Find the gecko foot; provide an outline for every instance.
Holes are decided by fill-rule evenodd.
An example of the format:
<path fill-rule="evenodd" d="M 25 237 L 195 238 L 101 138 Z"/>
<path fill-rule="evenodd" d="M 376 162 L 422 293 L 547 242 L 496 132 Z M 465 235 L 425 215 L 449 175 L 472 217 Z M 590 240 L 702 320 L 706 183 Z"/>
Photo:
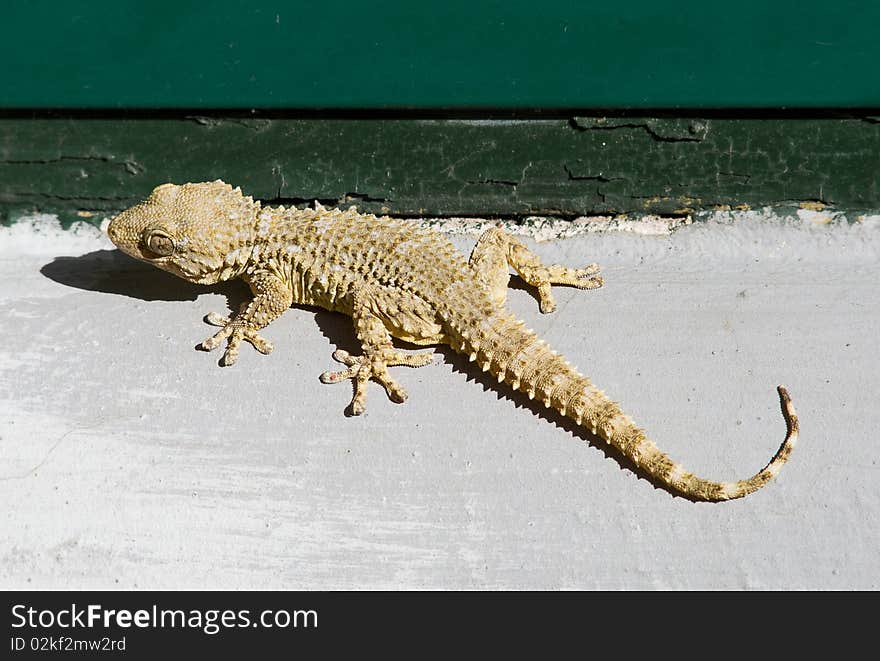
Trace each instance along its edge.
<path fill-rule="evenodd" d="M 273 345 L 259 335 L 258 331 L 235 319 L 231 319 L 215 313 L 209 313 L 205 318 L 206 323 L 221 327 L 221 330 L 199 344 L 196 348 L 205 351 L 211 351 L 219 347 L 223 341 L 228 338 L 227 348 L 219 363 L 223 366 L 230 366 L 236 362 L 239 352 L 239 348 L 242 340 L 249 342 L 261 353 L 268 354 L 273 350 Z"/>
<path fill-rule="evenodd" d="M 396 403 L 403 403 L 407 397 L 406 391 L 388 374 L 387 368 L 393 366 L 421 367 L 432 362 L 433 357 L 430 352 L 407 354 L 391 349 L 383 349 L 367 355 L 354 356 L 343 350 L 336 350 L 332 356 L 335 360 L 346 365 L 348 369 L 336 372 L 325 372 L 319 376 L 322 383 L 331 384 L 351 379 L 354 385 L 354 394 L 347 411 L 350 415 L 360 415 L 365 411 L 366 383 L 373 378 L 384 387 L 389 398 Z"/>
<path fill-rule="evenodd" d="M 581 269 L 568 268 L 558 265 L 529 267 L 528 279 L 537 286 L 539 298 L 539 308 L 542 313 L 549 313 L 555 311 L 556 303 L 551 291 L 551 285 L 564 285 L 576 287 L 580 289 L 595 289 L 601 287 L 604 283 L 603 278 L 598 275 L 600 268 L 597 264 L 592 263 Z"/>

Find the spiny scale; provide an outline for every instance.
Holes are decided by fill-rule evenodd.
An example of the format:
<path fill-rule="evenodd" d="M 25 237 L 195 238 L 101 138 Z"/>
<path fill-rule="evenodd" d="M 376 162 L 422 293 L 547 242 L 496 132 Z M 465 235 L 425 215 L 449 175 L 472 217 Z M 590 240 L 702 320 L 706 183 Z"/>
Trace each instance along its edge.
<path fill-rule="evenodd" d="M 208 351 L 228 341 L 221 365 L 234 363 L 242 340 L 269 354 L 272 346 L 258 333 L 293 304 L 317 306 L 351 315 L 363 354 L 357 357 L 338 350 L 333 356 L 347 367 L 339 372 L 325 372 L 320 379 L 328 384 L 351 379 L 356 387 L 349 411 L 358 416 L 365 408 L 367 382 L 372 379 L 382 384 L 393 401 L 404 401 L 406 393 L 388 374 L 387 366 L 421 366 L 430 362 L 429 354 L 406 354 L 393 347 L 392 336 L 419 345 L 447 344 L 490 373 L 597 434 L 671 492 L 697 500 L 719 501 L 742 497 L 766 484 L 787 460 L 798 436 L 798 421 L 786 389 L 777 388 L 787 428 L 785 440 L 766 467 L 747 480 L 717 483 L 696 477 L 662 453 L 617 405 L 504 308 L 510 267 L 537 290 L 542 310 L 554 310 L 551 283 L 593 290 L 603 283 L 594 264 L 582 270 L 543 264 L 527 247 L 495 226 L 484 233 L 466 262 L 445 237 L 407 222 L 314 204 L 314 209 L 267 207 L 220 180 L 206 183 L 158 186 L 147 200 L 119 214 L 108 226 L 109 237 L 122 251 L 194 283 L 209 284 L 242 277 L 255 295 L 231 320 L 215 315 L 207 317 L 223 327 L 200 346 Z"/>

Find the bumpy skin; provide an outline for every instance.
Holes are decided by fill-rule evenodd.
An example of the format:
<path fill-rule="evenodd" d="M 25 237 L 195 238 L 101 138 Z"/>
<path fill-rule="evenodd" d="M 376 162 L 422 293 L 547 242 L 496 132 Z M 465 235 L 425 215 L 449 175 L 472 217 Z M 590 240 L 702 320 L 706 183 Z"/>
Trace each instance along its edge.
<path fill-rule="evenodd" d="M 248 283 L 255 297 L 231 319 L 210 313 L 205 320 L 222 328 L 200 346 L 209 351 L 228 341 L 221 363 L 234 364 L 243 339 L 265 354 L 273 348 L 258 332 L 294 304 L 306 304 L 351 315 L 363 352 L 357 357 L 340 350 L 333 355 L 346 369 L 320 375 L 325 384 L 352 379 L 355 387 L 349 413 L 357 415 L 364 411 L 367 382 L 372 379 L 383 385 L 392 401 L 403 402 L 407 393 L 387 372 L 390 365 L 422 366 L 432 361 L 429 353 L 406 354 L 393 348 L 392 336 L 419 345 L 447 344 L 502 381 L 553 408 L 607 441 L 661 486 L 694 500 L 720 501 L 742 497 L 762 487 L 780 471 L 796 441 L 799 424 L 785 388 L 778 388 L 787 428 L 786 438 L 768 465 L 749 479 L 732 482 L 713 482 L 691 474 L 664 454 L 618 406 L 504 308 L 510 266 L 539 293 L 541 311 L 550 313 L 555 307 L 550 288 L 553 283 L 591 289 L 603 285 L 596 264 L 580 270 L 544 265 L 526 247 L 497 228 L 484 233 L 467 263 L 445 237 L 401 221 L 337 209 L 262 208 L 258 202 L 219 180 L 208 183 L 158 186 L 147 200 L 114 217 L 107 230 L 112 241 L 126 253 L 195 283 L 210 284 L 239 277 Z"/>

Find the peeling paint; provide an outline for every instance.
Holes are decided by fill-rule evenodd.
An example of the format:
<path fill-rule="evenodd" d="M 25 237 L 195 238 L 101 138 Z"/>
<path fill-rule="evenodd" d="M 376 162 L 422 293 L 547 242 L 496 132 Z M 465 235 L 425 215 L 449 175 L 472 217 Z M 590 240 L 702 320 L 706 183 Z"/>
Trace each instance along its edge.
<path fill-rule="evenodd" d="M 595 232 L 620 232 L 651 236 L 669 235 L 675 230 L 692 222 L 691 217 L 669 218 L 649 215 L 638 217 L 583 216 L 572 219 L 533 216 L 522 219 L 503 219 L 491 220 L 476 218 L 459 218 L 425 219 L 420 225 L 448 234 L 461 234 L 478 236 L 491 227 L 500 226 L 513 235 L 528 237 L 537 242 L 553 241 Z"/>
<path fill-rule="evenodd" d="M 815 225 L 825 225 L 833 223 L 841 218 L 842 212 L 825 211 L 821 211 L 809 208 L 801 208 L 796 211 L 798 217 L 804 222 Z"/>

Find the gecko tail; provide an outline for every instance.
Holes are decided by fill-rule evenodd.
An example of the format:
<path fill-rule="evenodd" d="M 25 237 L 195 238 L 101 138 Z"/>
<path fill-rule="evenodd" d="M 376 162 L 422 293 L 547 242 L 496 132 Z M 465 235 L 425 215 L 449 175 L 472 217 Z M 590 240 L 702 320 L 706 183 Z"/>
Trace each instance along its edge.
<path fill-rule="evenodd" d="M 702 478 L 686 470 L 657 447 L 637 425 L 616 404 L 564 359 L 512 316 L 500 316 L 489 327 L 495 331 L 478 342 L 463 336 L 458 350 L 469 355 L 485 371 L 489 372 L 501 381 L 554 409 L 612 445 L 657 485 L 692 500 L 716 502 L 741 498 L 761 488 L 776 476 L 788 459 L 798 438 L 798 419 L 788 392 L 782 385 L 777 388 L 787 431 L 783 442 L 766 466 L 748 479 L 728 482 L 713 481 Z"/>
<path fill-rule="evenodd" d="M 759 490 L 776 476 L 787 461 L 797 441 L 799 429 L 798 419 L 788 391 L 782 385 L 777 388 L 786 429 L 785 438 L 767 465 L 749 478 L 736 481 L 714 481 L 706 479 L 686 470 L 680 463 L 674 461 L 665 453 L 624 413 L 600 391 L 591 386 L 586 399 L 590 400 L 582 418 L 578 411 L 574 417 L 619 451 L 641 470 L 669 491 L 695 501 L 719 502 L 741 498 Z"/>

